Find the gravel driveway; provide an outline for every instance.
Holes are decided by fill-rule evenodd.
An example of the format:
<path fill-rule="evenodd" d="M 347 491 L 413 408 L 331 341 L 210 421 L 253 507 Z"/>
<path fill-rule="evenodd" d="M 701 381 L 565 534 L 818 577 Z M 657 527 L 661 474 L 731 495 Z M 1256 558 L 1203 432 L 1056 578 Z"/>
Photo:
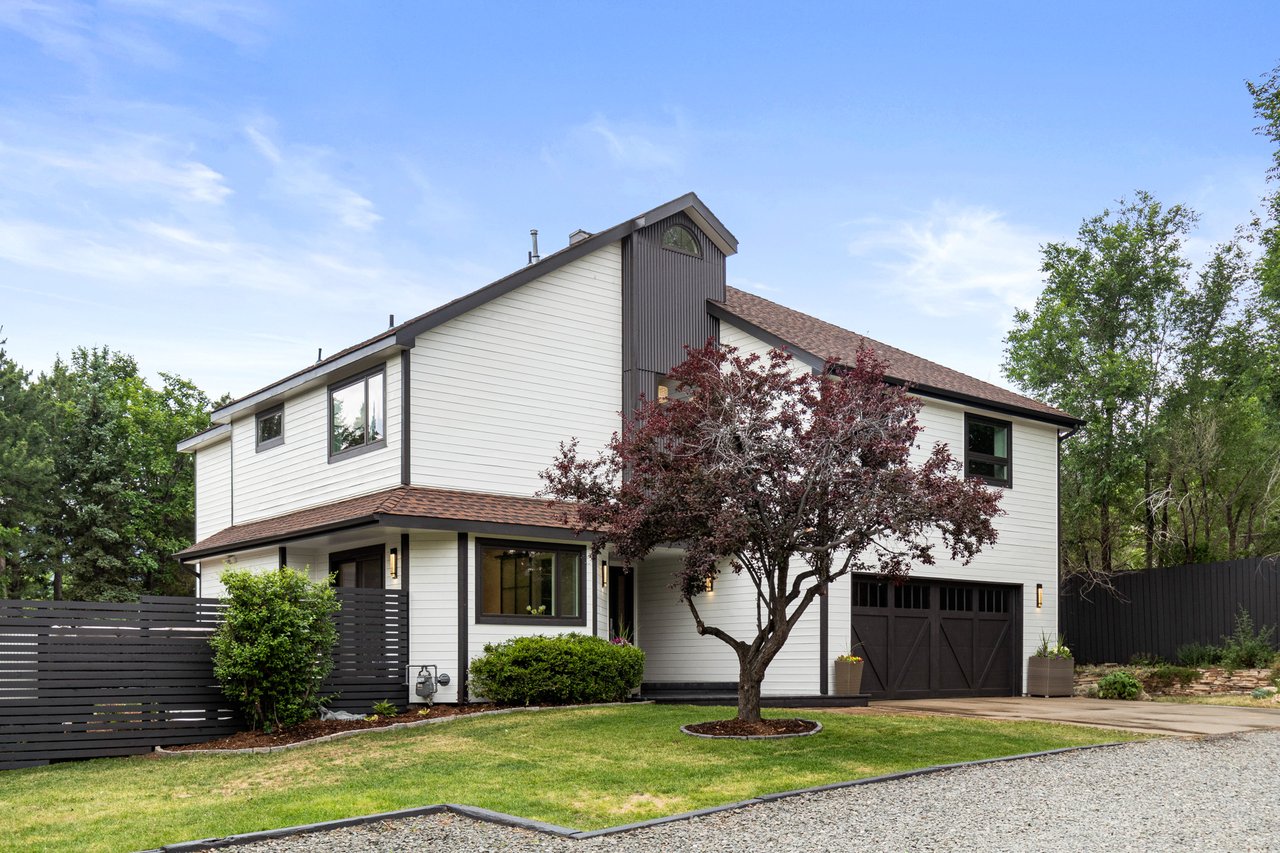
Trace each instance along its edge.
<path fill-rule="evenodd" d="M 483 823 L 455 815 L 431 815 L 235 847 L 246 853 L 289 853 L 317 850 L 351 853 L 394 851 L 575 851 L 635 851 L 811 853 L 822 851 L 1151 851 L 1280 851 L 1280 797 L 1276 782 L 1280 761 L 1280 730 L 1202 740 L 1170 739 L 961 769 L 933 775 L 802 796 L 631 832 L 584 840 L 570 840 Z"/>

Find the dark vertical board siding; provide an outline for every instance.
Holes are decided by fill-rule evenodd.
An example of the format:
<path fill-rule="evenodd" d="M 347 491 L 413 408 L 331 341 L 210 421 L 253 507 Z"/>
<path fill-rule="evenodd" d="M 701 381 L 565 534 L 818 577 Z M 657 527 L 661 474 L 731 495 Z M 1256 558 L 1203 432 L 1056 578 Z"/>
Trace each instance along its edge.
<path fill-rule="evenodd" d="M 1258 628 L 1274 625 L 1280 634 L 1280 563 L 1270 557 L 1170 567 L 1119 575 L 1115 580 L 1116 594 L 1097 588 L 1085 594 L 1076 580 L 1063 583 L 1059 604 L 1060 625 L 1079 663 L 1127 662 L 1135 655 L 1154 655 L 1173 661 L 1180 646 L 1193 642 L 1217 644 L 1234 630 L 1237 611 L 1247 610 Z"/>
<path fill-rule="evenodd" d="M 623 411 L 629 415 L 639 394 L 652 395 L 652 377 L 662 377 L 685 359 L 685 346 L 699 348 L 710 338 L 718 339 L 718 326 L 706 309 L 707 299 L 723 301 L 725 297 L 725 255 L 685 214 L 677 214 L 637 230 L 623 244 Z M 661 247 L 661 236 L 666 229 L 677 224 L 686 227 L 699 242 L 702 257 L 695 257 Z"/>
<path fill-rule="evenodd" d="M 244 727 L 240 714 L 224 696 L 216 680 L 208 639 L 221 622 L 226 605 L 214 599 L 146 597 L 135 603 L 19 601 L 0 601 L 0 770 L 37 765 L 59 760 L 145 753 L 160 745 L 195 743 L 230 734 Z M 338 694 L 332 706 L 365 711 L 382 698 L 402 704 L 405 698 L 404 671 L 408 653 L 408 594 L 393 590 L 340 590 L 337 594 L 343 608 L 335 617 L 339 638 L 333 653 L 334 669 L 322 689 L 322 695 Z"/>

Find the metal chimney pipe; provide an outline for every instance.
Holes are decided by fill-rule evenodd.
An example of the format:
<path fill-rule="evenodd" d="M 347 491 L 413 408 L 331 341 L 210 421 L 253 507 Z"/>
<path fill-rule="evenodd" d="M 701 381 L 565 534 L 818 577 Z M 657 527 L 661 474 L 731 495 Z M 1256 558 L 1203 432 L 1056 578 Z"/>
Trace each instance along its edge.
<path fill-rule="evenodd" d="M 530 232 L 532 240 L 532 250 L 529 254 L 529 264 L 537 263 L 540 259 L 538 247 L 538 233 L 537 229 L 531 229 Z"/>

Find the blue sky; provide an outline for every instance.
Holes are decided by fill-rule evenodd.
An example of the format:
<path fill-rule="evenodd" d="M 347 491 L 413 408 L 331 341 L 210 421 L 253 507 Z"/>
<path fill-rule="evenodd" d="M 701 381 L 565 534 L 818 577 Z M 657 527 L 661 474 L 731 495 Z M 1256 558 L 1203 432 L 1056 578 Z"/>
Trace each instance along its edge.
<path fill-rule="evenodd" d="M 1040 287 L 1038 246 L 1073 236 L 1080 221 L 1139 187 L 1202 212 L 1194 253 L 1227 236 L 1257 208 L 1269 160 L 1243 84 L 1280 63 L 1280 5 L 1269 3 L 867 4 L 644 3 L 448 4 L 417 2 L 278 4 L 224 0 L 0 0 L 0 323 L 12 357 L 37 372 L 77 345 L 106 345 L 136 355 L 146 373 L 175 372 L 215 395 L 247 392 L 385 327 L 388 313 L 406 319 L 522 266 L 531 226 L 540 229 L 543 254 L 562 246 L 573 229 L 599 230 L 693 189 L 740 239 L 740 253 L 729 260 L 730 283 L 995 382 L 1012 308 L 1031 305 Z"/>

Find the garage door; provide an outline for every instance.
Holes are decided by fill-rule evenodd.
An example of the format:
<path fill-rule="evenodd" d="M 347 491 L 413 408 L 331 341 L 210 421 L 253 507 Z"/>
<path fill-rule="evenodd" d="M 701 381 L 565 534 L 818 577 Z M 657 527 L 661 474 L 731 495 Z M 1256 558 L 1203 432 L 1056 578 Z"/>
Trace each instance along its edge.
<path fill-rule="evenodd" d="M 1005 586 L 914 581 L 899 586 L 868 580 L 853 581 L 852 646 L 865 660 L 862 690 L 875 699 L 899 699 L 976 696 L 1006 696 L 1020 693 L 1019 628 L 1020 588 Z"/>

